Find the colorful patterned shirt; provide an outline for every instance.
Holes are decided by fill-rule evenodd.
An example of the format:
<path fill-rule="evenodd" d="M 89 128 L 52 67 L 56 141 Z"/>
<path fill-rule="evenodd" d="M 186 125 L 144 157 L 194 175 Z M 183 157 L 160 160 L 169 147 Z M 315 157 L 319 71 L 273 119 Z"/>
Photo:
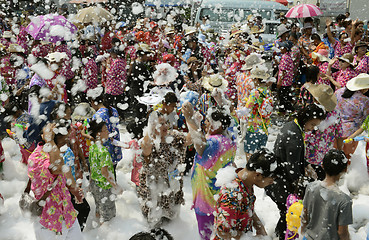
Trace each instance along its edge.
<path fill-rule="evenodd" d="M 219 193 L 220 188 L 215 185 L 217 171 L 231 164 L 234 160 L 236 152 L 236 143 L 227 137 L 222 135 L 211 135 L 207 137 L 207 145 L 201 157 L 196 153 L 191 177 L 191 181 L 193 196 L 193 206 L 192 206 L 197 214 L 201 215 L 214 214 L 216 202 L 214 196 Z"/>
<path fill-rule="evenodd" d="M 64 163 L 67 166 L 71 168 L 71 172 L 75 180 L 76 180 L 75 171 L 75 156 L 71 148 L 69 146 L 66 151 L 65 151 L 63 155 Z"/>
<path fill-rule="evenodd" d="M 94 59 L 92 58 L 90 58 L 86 64 L 84 70 L 83 68 L 82 76 L 84 80 L 87 87 L 86 91 L 87 90 L 96 88 L 98 84 L 98 68 L 96 63 Z"/>
<path fill-rule="evenodd" d="M 231 183 L 233 184 L 232 188 L 222 187 L 219 194 L 219 197 L 216 203 L 216 213 L 214 221 L 215 229 L 215 236 L 212 240 L 219 240 L 224 239 L 217 233 L 229 233 L 231 230 L 241 232 L 248 232 L 252 231 L 252 223 L 253 225 L 252 217 L 254 213 L 254 206 L 256 199 L 255 195 L 253 193 L 253 189 L 248 189 L 244 184 L 242 180 L 237 176 L 235 180 Z"/>
<path fill-rule="evenodd" d="M 351 98 L 342 98 L 342 95 L 346 88 L 339 88 L 335 93 L 337 100 L 336 110 L 339 112 L 342 120 L 343 136 L 344 138 L 348 137 L 354 133 L 355 131 L 359 129 L 364 120 L 369 114 L 369 98 L 365 96 L 359 91 L 355 92 Z"/>
<path fill-rule="evenodd" d="M 265 87 L 259 87 L 256 89 L 252 90 L 248 98 L 248 100 L 245 106 L 247 108 L 251 110 L 249 117 L 247 118 L 248 122 L 248 131 L 252 132 L 256 132 L 260 131 L 267 132 L 267 130 L 270 125 L 270 119 L 268 118 L 266 119 L 261 117 L 259 110 L 265 98 L 271 97 L 271 92 Z"/>
<path fill-rule="evenodd" d="M 103 146 L 95 143 L 90 147 L 89 152 L 89 157 L 90 167 L 91 177 L 97 184 L 100 188 L 104 189 L 108 189 L 112 188 L 112 186 L 102 174 L 101 171 L 102 168 L 107 166 L 110 173 L 113 174 L 114 171 L 111 156 L 107 149 Z"/>
<path fill-rule="evenodd" d="M 52 190 L 51 193 L 47 199 L 40 218 L 40 224 L 51 231 L 57 232 L 61 232 L 62 230 L 63 221 L 65 221 L 66 227 L 69 228 L 73 225 L 77 217 L 78 212 L 74 209 L 69 191 L 66 185 L 66 177 L 63 175 L 56 176 L 51 174 L 49 170 L 50 160 L 49 154 L 43 151 L 43 146 L 39 144 L 30 156 L 28 162 L 28 175 L 31 180 L 31 189 L 34 193 L 36 199 L 40 199 L 47 191 L 48 186 L 54 182 L 55 177 L 57 177 L 55 186 Z"/>
<path fill-rule="evenodd" d="M 357 64 L 355 70 L 358 74 L 363 73 L 369 73 L 369 56 L 365 55 L 361 58 L 361 60 L 357 63 L 357 55 L 354 56 L 354 60 L 353 62 Z"/>
<path fill-rule="evenodd" d="M 107 72 L 107 77 L 105 83 L 105 87 L 107 95 L 108 94 L 115 95 L 119 95 L 123 94 L 125 85 L 126 83 L 127 72 L 126 67 L 126 61 L 121 58 L 117 58 L 112 61 L 111 66 L 108 73 Z"/>
<path fill-rule="evenodd" d="M 319 68 L 321 74 L 325 74 L 327 73 L 328 65 L 330 63 L 326 62 L 319 62 L 317 65 Z M 328 78 L 324 79 L 321 77 L 320 76 L 316 84 L 325 84 L 329 86 L 330 86 L 330 82 Z"/>
<path fill-rule="evenodd" d="M 333 45 L 335 57 L 340 57 L 344 55 L 346 53 L 351 53 L 351 50 L 352 52 L 354 46 L 353 46 L 351 42 L 349 42 L 344 46 L 341 45 L 340 41 L 336 41 L 334 45 Z M 333 68 L 340 69 L 338 61 L 332 65 Z"/>
<path fill-rule="evenodd" d="M 292 59 L 291 54 L 290 52 L 285 52 L 287 53 L 283 54 L 279 64 L 278 81 L 282 80 L 281 81 L 281 86 L 291 86 L 293 82 L 294 76 L 294 71 L 293 73 L 294 67 L 294 63 Z M 281 79 L 281 78 L 283 74 L 283 79 Z"/>
<path fill-rule="evenodd" d="M 344 136 L 343 135 L 342 121 L 338 112 L 335 110 L 331 112 L 328 112 L 325 120 L 321 122 L 317 129 L 310 132 L 305 133 L 305 141 L 306 145 L 305 152 L 305 157 L 308 162 L 315 165 L 321 165 L 323 158 L 328 151 L 333 148 L 334 143 L 336 138 L 340 138 Z"/>
<path fill-rule="evenodd" d="M 332 75 L 335 80 L 342 86 L 340 87 L 345 87 L 348 81 L 357 76 L 358 74 L 358 72 L 350 67 L 348 67 L 344 70 L 341 70 L 337 72 Z"/>

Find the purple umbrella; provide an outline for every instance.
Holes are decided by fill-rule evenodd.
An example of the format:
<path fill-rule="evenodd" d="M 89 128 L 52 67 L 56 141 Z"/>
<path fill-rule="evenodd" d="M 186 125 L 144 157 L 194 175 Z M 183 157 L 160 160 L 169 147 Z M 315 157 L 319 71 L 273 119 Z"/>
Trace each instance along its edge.
<path fill-rule="evenodd" d="M 55 43 L 59 41 L 66 41 L 71 40 L 74 34 L 77 30 L 77 27 L 66 19 L 65 17 L 57 14 L 48 14 L 43 16 L 31 17 L 31 23 L 26 27 L 26 31 L 36 40 L 41 40 L 50 42 Z"/>

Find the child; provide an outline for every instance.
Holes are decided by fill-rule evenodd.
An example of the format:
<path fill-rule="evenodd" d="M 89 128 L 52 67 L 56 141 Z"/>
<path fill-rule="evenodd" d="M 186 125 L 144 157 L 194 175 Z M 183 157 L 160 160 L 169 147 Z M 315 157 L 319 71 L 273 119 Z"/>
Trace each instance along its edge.
<path fill-rule="evenodd" d="M 119 185 L 115 182 L 113 172 L 114 172 L 112 159 L 109 152 L 103 143 L 109 139 L 109 132 L 105 123 L 102 121 L 98 123 L 96 120 L 92 120 L 89 124 L 90 135 L 96 140 L 90 147 L 89 152 L 89 156 L 91 176 L 90 189 L 95 200 L 96 208 L 96 217 L 100 219 L 100 225 L 116 216 L 116 208 L 115 203 L 111 196 L 113 193 L 113 188 L 119 195 L 123 191 Z"/>
<path fill-rule="evenodd" d="M 254 227 L 257 235 L 267 235 L 263 225 L 254 211 L 254 205 L 256 198 L 253 192 L 254 185 L 260 188 L 264 188 L 273 183 L 275 177 L 277 172 L 277 157 L 272 153 L 262 149 L 252 155 L 247 163 L 245 168 L 236 170 L 237 175 L 232 183 L 233 187 L 225 186 L 220 190 L 219 197 L 216 204 L 215 227 L 213 240 L 226 239 L 239 239 L 244 233 L 253 231 Z"/>
<path fill-rule="evenodd" d="M 348 228 L 348 225 L 353 224 L 352 209 L 352 201 L 350 197 L 341 191 L 338 187 L 338 183 L 341 177 L 347 172 L 348 161 L 343 151 L 332 149 L 327 153 L 323 159 L 323 167 L 327 176 L 322 182 L 318 181 L 312 183 L 307 187 L 303 203 L 302 225 L 301 230 L 304 235 L 304 240 L 333 239 L 338 239 L 345 240 L 350 239 Z"/>

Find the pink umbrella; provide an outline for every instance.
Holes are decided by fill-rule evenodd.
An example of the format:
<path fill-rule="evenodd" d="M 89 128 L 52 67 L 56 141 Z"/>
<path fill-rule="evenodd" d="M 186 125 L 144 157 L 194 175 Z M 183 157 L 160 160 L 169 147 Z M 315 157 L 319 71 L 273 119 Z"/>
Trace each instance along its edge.
<path fill-rule="evenodd" d="M 36 40 L 41 40 L 50 42 L 55 43 L 59 41 L 66 41 L 71 40 L 74 34 L 77 30 L 77 27 L 70 22 L 63 16 L 56 14 L 46 14 L 48 15 L 39 16 L 31 18 L 31 23 L 26 27 L 26 31 Z"/>
<path fill-rule="evenodd" d="M 287 13 L 286 16 L 288 18 L 300 18 L 311 17 L 315 16 L 322 15 L 322 11 L 316 6 L 311 4 L 301 4 L 291 8 Z"/>

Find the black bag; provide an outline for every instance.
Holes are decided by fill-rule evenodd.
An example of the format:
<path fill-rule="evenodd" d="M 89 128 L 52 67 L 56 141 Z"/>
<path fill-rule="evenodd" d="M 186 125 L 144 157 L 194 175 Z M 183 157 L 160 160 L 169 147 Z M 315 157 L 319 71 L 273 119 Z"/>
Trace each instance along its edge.
<path fill-rule="evenodd" d="M 47 198 L 50 194 L 53 188 L 56 184 L 56 181 L 57 177 L 56 177 L 53 182 L 52 187 L 38 200 L 32 196 L 30 194 L 31 182 L 30 178 L 27 184 L 27 186 L 24 192 L 23 192 L 19 201 L 19 205 L 22 211 L 25 212 L 30 212 L 32 217 L 33 216 L 41 216 L 43 209 L 43 204 Z"/>

